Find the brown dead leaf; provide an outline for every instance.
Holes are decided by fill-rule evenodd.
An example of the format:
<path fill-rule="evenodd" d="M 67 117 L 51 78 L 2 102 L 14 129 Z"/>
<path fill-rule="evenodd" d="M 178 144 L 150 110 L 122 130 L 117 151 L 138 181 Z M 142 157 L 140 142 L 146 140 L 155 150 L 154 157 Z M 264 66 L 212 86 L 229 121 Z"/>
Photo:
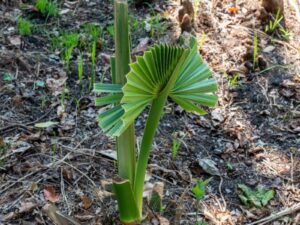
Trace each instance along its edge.
<path fill-rule="evenodd" d="M 84 195 L 80 196 L 80 197 L 83 203 L 83 208 L 85 209 L 89 209 L 91 206 L 93 202 L 88 196 Z"/>
<path fill-rule="evenodd" d="M 46 185 L 44 189 L 44 195 L 45 199 L 53 203 L 55 203 L 59 201 L 59 195 L 56 194 L 55 188 L 51 185 Z"/>

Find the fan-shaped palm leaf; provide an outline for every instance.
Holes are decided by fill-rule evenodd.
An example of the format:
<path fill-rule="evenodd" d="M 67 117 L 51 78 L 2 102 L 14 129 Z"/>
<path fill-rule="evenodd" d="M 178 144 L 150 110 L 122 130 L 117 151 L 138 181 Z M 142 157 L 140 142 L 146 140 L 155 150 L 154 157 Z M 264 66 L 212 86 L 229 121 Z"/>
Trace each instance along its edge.
<path fill-rule="evenodd" d="M 209 106 L 214 106 L 217 101 L 217 97 L 211 94 L 213 92 L 217 90 L 216 81 L 211 77 L 212 75 L 208 67 L 203 61 L 198 53 L 195 42 L 192 43 L 191 49 L 186 49 L 179 47 L 174 47 L 164 44 L 154 46 L 144 53 L 144 57 L 138 56 L 136 62 L 130 65 L 130 71 L 127 75 L 127 82 L 122 89 L 120 85 L 112 84 L 95 84 L 95 92 L 113 93 L 111 95 L 97 98 L 96 105 L 111 104 L 115 104 L 112 108 L 100 114 L 99 119 L 100 125 L 107 134 L 113 136 L 119 136 L 127 127 L 133 123 L 143 110 L 161 95 L 165 95 L 169 97 L 187 111 L 194 111 L 205 115 L 205 111 L 198 105 Z"/>

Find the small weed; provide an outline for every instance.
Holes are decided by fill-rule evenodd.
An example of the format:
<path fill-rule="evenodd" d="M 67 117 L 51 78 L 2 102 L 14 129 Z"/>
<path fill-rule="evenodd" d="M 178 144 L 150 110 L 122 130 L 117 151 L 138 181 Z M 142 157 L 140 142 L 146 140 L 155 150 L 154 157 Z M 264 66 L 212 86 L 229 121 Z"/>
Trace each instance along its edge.
<path fill-rule="evenodd" d="M 240 199 L 245 206 L 250 207 L 254 206 L 255 207 L 260 208 L 267 205 L 270 200 L 274 198 L 275 195 L 275 191 L 274 190 L 270 190 L 260 187 L 260 186 L 255 189 L 257 190 L 254 190 L 243 184 L 239 184 L 238 187 L 241 191 L 241 193 L 239 196 Z"/>
<path fill-rule="evenodd" d="M 35 6 L 37 10 L 43 14 L 45 14 L 47 9 L 48 0 L 37 0 Z"/>
<path fill-rule="evenodd" d="M 57 3 L 53 2 L 49 2 L 48 5 L 47 13 L 47 17 L 57 17 L 59 15 L 59 11 Z"/>
<path fill-rule="evenodd" d="M 132 33 L 137 32 L 139 30 L 143 27 L 143 23 L 139 18 L 139 17 L 134 16 L 130 16 L 130 21 L 131 27 L 130 25 L 131 31 Z"/>
<path fill-rule="evenodd" d="M 180 138 L 176 138 L 176 132 L 171 136 L 173 136 L 172 143 L 172 159 L 174 160 L 176 158 L 178 151 L 180 147 L 183 142 L 183 138 L 185 137 L 185 134 L 182 138 L 178 139 Z"/>
<path fill-rule="evenodd" d="M 113 25 L 109 25 L 106 29 L 109 35 L 110 35 L 113 39 L 115 34 L 114 30 L 114 26 Z"/>
<path fill-rule="evenodd" d="M 288 39 L 290 35 L 291 34 L 287 31 L 289 30 L 287 30 L 282 27 L 281 28 L 280 26 L 279 31 L 283 39 L 288 40 Z"/>
<path fill-rule="evenodd" d="M 40 99 L 41 101 L 41 108 L 44 109 L 45 109 L 47 101 L 47 96 L 46 95 L 42 95 Z"/>
<path fill-rule="evenodd" d="M 234 167 L 229 161 L 226 165 L 227 170 L 230 172 L 234 171 Z"/>
<path fill-rule="evenodd" d="M 206 187 L 210 181 L 212 179 L 210 178 L 206 180 L 198 179 L 196 184 L 192 189 L 192 191 L 195 195 L 197 201 L 200 201 L 205 195 L 205 191 Z"/>
<path fill-rule="evenodd" d="M 64 47 L 65 59 L 66 64 L 68 73 L 69 73 L 70 69 L 70 61 L 72 54 L 74 48 L 77 47 L 79 39 L 79 34 L 75 33 L 67 33 L 62 36 L 62 42 Z"/>
<path fill-rule="evenodd" d="M 212 178 L 210 178 L 206 180 L 198 179 L 196 184 L 192 189 L 191 191 L 193 192 L 196 198 L 196 209 L 197 207 L 196 214 L 196 224 L 197 224 L 202 221 L 198 221 L 198 213 L 200 206 L 200 200 L 204 197 L 206 192 L 206 188 L 208 184 Z"/>
<path fill-rule="evenodd" d="M 95 82 L 95 66 L 96 50 L 96 45 L 97 45 L 96 41 L 94 41 L 91 49 L 91 59 L 92 67 L 92 71 L 91 86 L 90 84 L 91 89 L 92 89 Z"/>
<path fill-rule="evenodd" d="M 280 23 L 283 19 L 283 16 L 280 15 L 280 11 L 279 8 L 274 19 L 273 17 L 265 27 L 265 33 L 272 35 L 276 31 L 278 31 L 279 34 L 282 38 L 287 40 L 289 38 L 290 34 L 287 29 L 286 30 L 283 26 L 282 27 Z"/>
<path fill-rule="evenodd" d="M 227 79 L 229 84 L 229 87 L 235 88 L 238 84 L 238 81 L 240 77 L 239 74 L 234 74 L 233 76 L 227 75 Z"/>
<path fill-rule="evenodd" d="M 80 99 L 79 99 L 75 97 L 73 99 L 75 103 L 76 107 L 76 112 L 79 113 L 80 113 Z"/>
<path fill-rule="evenodd" d="M 64 87 L 61 93 L 60 98 L 61 105 L 64 106 L 65 104 L 66 95 L 68 91 L 66 87 Z"/>
<path fill-rule="evenodd" d="M 24 36 L 28 36 L 32 34 L 32 27 L 33 27 L 32 23 L 28 20 L 21 18 L 19 18 L 17 24 L 20 35 Z"/>
<path fill-rule="evenodd" d="M 269 22 L 265 27 L 265 32 L 271 34 L 273 34 L 277 27 L 279 27 L 280 23 L 283 18 L 283 16 L 280 16 L 280 10 L 279 8 L 276 14 L 275 18 L 274 18 L 271 20 Z"/>
<path fill-rule="evenodd" d="M 98 38 L 102 38 L 103 34 L 103 30 L 100 26 L 90 23 L 86 24 L 85 23 L 84 30 L 86 33 L 87 34 L 91 37 L 93 41 L 97 41 Z"/>
<path fill-rule="evenodd" d="M 49 17 L 54 17 L 58 16 L 59 12 L 58 4 L 57 3 L 53 1 L 43 0 L 37 0 L 35 5 L 36 9 L 40 12 L 45 16 L 46 16 L 46 21 L 47 21 Z"/>
<path fill-rule="evenodd" d="M 253 42 L 253 70 L 255 70 L 256 65 L 257 61 L 258 45 L 258 38 L 256 30 L 255 32 Z"/>
<path fill-rule="evenodd" d="M 154 37 L 158 38 L 163 34 L 166 32 L 167 28 L 167 24 L 165 22 L 161 21 L 162 19 L 161 15 L 159 14 L 155 15 L 157 16 L 152 16 L 150 19 L 150 35 L 153 39 Z"/>
<path fill-rule="evenodd" d="M 13 80 L 13 79 L 12 75 L 8 72 L 4 72 L 2 75 L 2 79 L 3 81 L 7 81 L 8 82 Z"/>

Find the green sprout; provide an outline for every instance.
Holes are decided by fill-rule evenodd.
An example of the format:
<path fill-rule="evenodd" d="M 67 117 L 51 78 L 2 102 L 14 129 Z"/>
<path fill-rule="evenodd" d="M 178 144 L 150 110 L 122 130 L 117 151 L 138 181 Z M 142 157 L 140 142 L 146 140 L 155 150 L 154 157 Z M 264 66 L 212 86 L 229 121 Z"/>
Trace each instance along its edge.
<path fill-rule="evenodd" d="M 196 209 L 197 207 L 196 216 L 196 220 L 198 223 L 198 213 L 200 206 L 200 200 L 205 196 L 206 192 L 206 188 L 208 184 L 211 180 L 213 178 L 210 178 L 206 180 L 198 179 L 196 184 L 195 185 L 191 190 L 194 195 L 195 195 L 196 199 Z"/>
<path fill-rule="evenodd" d="M 33 26 L 30 21 L 22 18 L 19 18 L 17 22 L 17 24 L 20 35 L 24 36 L 28 36 L 32 34 L 32 28 Z"/>
<path fill-rule="evenodd" d="M 280 25 L 280 23 L 283 18 L 283 16 L 280 16 L 280 9 L 278 9 L 276 15 L 274 19 L 269 21 L 269 22 L 265 27 L 265 32 L 271 34 L 273 34 L 277 27 L 278 28 Z"/>
<path fill-rule="evenodd" d="M 83 71 L 83 64 L 82 53 L 80 53 L 78 57 L 77 63 L 78 71 L 78 79 L 81 87 L 82 87 Z"/>
<path fill-rule="evenodd" d="M 44 0 L 37 0 L 35 6 L 37 10 L 45 16 L 46 16 L 46 21 L 47 21 L 49 17 L 54 17 L 58 16 L 59 12 L 58 6 L 56 2 L 52 1 Z"/>
<path fill-rule="evenodd" d="M 48 0 L 37 0 L 35 6 L 37 10 L 43 14 L 45 14 L 47 10 Z"/>

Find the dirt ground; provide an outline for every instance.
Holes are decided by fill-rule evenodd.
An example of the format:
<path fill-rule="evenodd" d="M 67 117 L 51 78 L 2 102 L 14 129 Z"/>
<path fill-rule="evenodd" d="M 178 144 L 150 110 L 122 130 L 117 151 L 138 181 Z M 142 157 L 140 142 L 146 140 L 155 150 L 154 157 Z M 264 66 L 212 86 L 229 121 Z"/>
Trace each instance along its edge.
<path fill-rule="evenodd" d="M 206 224 L 251 224 L 269 216 L 287 210 L 288 212 L 271 221 L 259 222 L 255 224 L 300 224 L 300 22 L 292 3 L 297 1 L 285 0 L 284 25 L 289 34 L 288 40 L 278 33 L 265 34 L 265 27 L 271 19 L 260 5 L 260 1 L 232 0 L 217 1 L 200 0 L 196 9 L 191 31 L 182 33 L 178 20 L 179 1 L 165 1 L 153 1 L 149 4 L 139 5 L 130 4 L 131 36 L 133 58 L 151 44 L 164 42 L 175 43 L 185 42 L 192 34 L 202 43 L 200 51 L 203 58 L 210 66 L 219 85 L 219 103 L 204 116 L 187 113 L 169 101 L 158 129 L 149 164 L 147 184 L 164 183 L 163 211 L 159 214 L 148 209 L 149 219 L 146 224 Z M 116 201 L 103 187 L 103 183 L 116 175 L 114 140 L 106 137 L 97 124 L 97 113 L 100 108 L 94 106 L 94 94 L 88 90 L 88 77 L 92 72 L 89 50 L 85 47 L 74 48 L 68 75 L 61 50 L 53 48 L 51 41 L 61 31 L 79 32 L 84 40 L 83 24 L 97 22 L 103 29 L 102 42 L 97 44 L 96 67 L 96 81 L 110 81 L 109 57 L 114 53 L 113 38 L 109 31 L 113 21 L 113 8 L 110 0 L 59 1 L 60 16 L 46 20 L 35 11 L 34 1 L 0 0 L 0 194 L 0 224 L 56 224 L 48 209 L 55 205 L 64 224 L 97 224 L 119 224 Z M 244 184 L 252 188 L 259 186 L 275 191 L 275 196 L 266 206 L 259 208 L 245 206 L 240 200 L 238 184 Z M 191 190 L 198 178 L 211 178 L 205 196 L 198 205 Z M 31 35 L 24 37 L 18 34 L 17 20 L 19 16 L 29 19 L 37 27 Z M 83 88 L 78 84 L 77 60 L 81 49 L 83 60 Z M 136 120 L 137 143 L 140 142 L 147 112 Z M 176 159 L 172 159 L 172 147 L 174 139 L 182 141 Z M 253 65 L 253 40 L 257 35 L 257 66 Z M 57 122 L 53 127 L 37 128 L 35 124 L 48 121 Z M 215 174 L 203 167 L 203 160 L 214 163 Z M 153 31 L 146 29 L 151 22 Z M 292 207 L 298 207 L 296 211 L 288 210 Z"/>

